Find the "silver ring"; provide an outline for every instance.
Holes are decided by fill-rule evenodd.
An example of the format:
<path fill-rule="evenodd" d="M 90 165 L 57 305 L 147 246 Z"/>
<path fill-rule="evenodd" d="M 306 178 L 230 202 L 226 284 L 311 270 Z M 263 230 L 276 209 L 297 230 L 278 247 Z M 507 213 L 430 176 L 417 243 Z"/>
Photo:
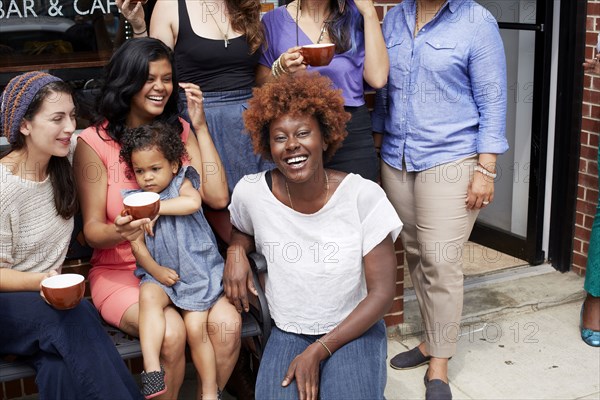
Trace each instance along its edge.
<path fill-rule="evenodd" d="M 487 205 L 491 202 L 487 201 L 482 201 L 483 206 L 484 205 Z"/>

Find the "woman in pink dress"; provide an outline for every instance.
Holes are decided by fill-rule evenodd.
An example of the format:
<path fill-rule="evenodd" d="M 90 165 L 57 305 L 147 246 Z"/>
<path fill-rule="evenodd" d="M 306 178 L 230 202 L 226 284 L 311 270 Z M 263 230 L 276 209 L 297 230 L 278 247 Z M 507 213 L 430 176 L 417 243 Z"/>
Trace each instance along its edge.
<path fill-rule="evenodd" d="M 129 241 L 142 234 L 142 226 L 150 221 L 146 219 L 132 221 L 130 216 L 122 217 L 122 190 L 138 188 L 137 182 L 125 176 L 126 166 L 118 160 L 122 137 L 126 130 L 156 121 L 175 126 L 186 146 L 189 164 L 200 172 L 202 184 L 199 189 L 203 202 L 215 208 L 224 208 L 229 200 L 224 170 L 208 131 L 202 105 L 202 93 L 196 85 L 185 83 L 178 84 L 185 91 L 194 133 L 190 129 L 190 125 L 178 117 L 177 104 L 177 80 L 172 67 L 173 59 L 172 51 L 159 40 L 150 38 L 130 39 L 116 51 L 106 69 L 105 83 L 97 103 L 98 121 L 80 134 L 75 155 L 75 169 L 84 223 L 84 233 L 87 241 L 95 250 L 91 261 L 93 266 L 89 276 L 93 302 L 107 322 L 134 336 L 138 336 L 139 294 L 139 279 L 133 275 L 136 265 Z M 213 344 L 217 361 L 217 380 L 219 388 L 223 388 L 236 362 L 240 343 L 240 316 L 224 297 L 214 305 L 209 314 L 210 338 Z M 164 398 L 176 398 L 184 377 L 185 361 L 186 328 L 181 316 L 173 307 L 165 311 L 166 327 L 161 353 L 161 360 L 165 368 L 168 390 Z"/>

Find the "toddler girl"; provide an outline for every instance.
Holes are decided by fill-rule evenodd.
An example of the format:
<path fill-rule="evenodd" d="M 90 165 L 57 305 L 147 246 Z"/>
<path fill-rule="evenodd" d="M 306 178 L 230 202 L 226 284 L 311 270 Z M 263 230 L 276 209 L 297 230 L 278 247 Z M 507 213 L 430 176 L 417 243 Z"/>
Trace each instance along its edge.
<path fill-rule="evenodd" d="M 148 399 L 166 392 L 164 371 L 158 359 L 165 332 L 164 308 L 172 304 L 181 310 L 194 364 L 201 377 L 203 399 L 216 399 L 219 395 L 216 380 L 215 354 L 211 342 L 207 336 L 207 312 L 222 294 L 223 259 L 219 253 L 214 235 L 201 210 L 200 178 L 194 167 L 182 164 L 187 157 L 184 145 L 177 133 L 166 124 L 155 123 L 130 130 L 123 137 L 120 158 L 127 164 L 129 177 L 134 177 L 141 189 L 125 191 L 124 196 L 141 191 L 160 193 L 160 214 L 153 227 L 148 227 L 146 235 L 140 236 L 130 243 L 138 264 L 135 274 L 141 278 L 139 305 L 139 331 L 145 371 L 142 374 L 143 393 Z"/>

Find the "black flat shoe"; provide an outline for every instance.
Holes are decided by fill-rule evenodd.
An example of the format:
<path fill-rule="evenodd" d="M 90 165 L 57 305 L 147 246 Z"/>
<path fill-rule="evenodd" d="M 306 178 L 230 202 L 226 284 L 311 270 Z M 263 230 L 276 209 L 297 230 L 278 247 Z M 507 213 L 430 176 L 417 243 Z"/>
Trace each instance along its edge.
<path fill-rule="evenodd" d="M 423 355 L 418 346 L 406 352 L 399 353 L 390 360 L 390 366 L 394 369 L 400 370 L 411 369 L 418 367 L 425 364 L 429 363 L 431 356 L 427 356 Z"/>
<path fill-rule="evenodd" d="M 439 379 L 435 379 L 429 380 L 427 376 L 429 370 L 427 370 L 424 377 L 424 382 L 426 389 L 425 400 L 452 400 L 452 395 L 451 390 L 449 384 Z"/>

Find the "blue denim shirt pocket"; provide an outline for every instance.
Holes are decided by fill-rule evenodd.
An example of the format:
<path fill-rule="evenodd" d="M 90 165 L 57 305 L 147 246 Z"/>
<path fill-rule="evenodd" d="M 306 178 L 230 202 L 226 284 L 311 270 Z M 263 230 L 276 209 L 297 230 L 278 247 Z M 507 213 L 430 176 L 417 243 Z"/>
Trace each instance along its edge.
<path fill-rule="evenodd" d="M 387 49 L 390 62 L 389 84 L 399 89 L 402 89 L 404 83 L 404 79 L 406 75 L 410 74 L 412 53 L 411 42 L 403 38 L 390 38 L 386 44 Z"/>
<path fill-rule="evenodd" d="M 426 44 L 422 49 L 420 60 L 421 67 L 431 71 L 442 71 L 447 70 L 450 66 L 451 62 L 457 43 L 456 41 L 437 39 L 428 39 Z"/>

